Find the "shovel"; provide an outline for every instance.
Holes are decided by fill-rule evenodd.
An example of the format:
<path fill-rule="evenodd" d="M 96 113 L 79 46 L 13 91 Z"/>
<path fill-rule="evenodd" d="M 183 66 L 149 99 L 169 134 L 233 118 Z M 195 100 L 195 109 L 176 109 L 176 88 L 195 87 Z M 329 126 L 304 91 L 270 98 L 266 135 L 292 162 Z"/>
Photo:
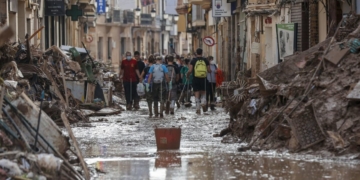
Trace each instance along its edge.
<path fill-rule="evenodd" d="M 44 97 L 44 89 L 41 94 L 40 101 L 40 107 L 38 121 L 36 132 L 35 140 L 34 145 L 30 145 L 32 149 L 36 152 L 40 151 L 39 150 L 36 146 L 38 141 L 39 129 L 40 125 L 41 113 L 41 109 Z"/>
<path fill-rule="evenodd" d="M 168 99 L 166 103 L 165 112 L 165 114 L 169 114 L 170 108 L 170 100 L 172 87 L 171 88 L 170 90 L 170 86 L 168 89 L 169 89 Z M 172 81 L 175 69 L 173 69 L 171 77 L 171 82 L 170 80 L 171 87 L 172 85 Z"/>
<path fill-rule="evenodd" d="M 187 96 L 186 101 L 188 101 L 184 103 L 184 106 L 187 107 L 191 107 L 191 102 L 189 102 L 189 96 L 188 98 L 189 94 L 189 82 L 187 85 L 187 94 L 186 92 Z"/>
<path fill-rule="evenodd" d="M 184 91 L 186 86 L 184 85 L 184 86 L 178 99 L 178 103 L 180 103 L 181 98 L 182 99 Z M 186 78 L 185 84 L 187 83 L 187 79 Z"/>

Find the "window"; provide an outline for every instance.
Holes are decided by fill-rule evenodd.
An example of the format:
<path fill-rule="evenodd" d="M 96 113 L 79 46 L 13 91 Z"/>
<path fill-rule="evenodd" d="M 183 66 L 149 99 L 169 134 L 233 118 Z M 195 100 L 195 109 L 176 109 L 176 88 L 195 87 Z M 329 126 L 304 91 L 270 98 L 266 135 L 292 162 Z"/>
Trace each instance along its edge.
<path fill-rule="evenodd" d="M 26 32 L 30 37 L 32 33 L 31 32 L 31 19 L 26 19 L 26 24 L 27 32 Z"/>
<path fill-rule="evenodd" d="M 108 47 L 107 58 L 111 60 L 112 56 L 112 46 L 113 42 L 112 44 L 112 38 L 110 37 L 108 37 Z"/>
<path fill-rule="evenodd" d="M 141 49 L 141 38 L 139 37 L 137 37 L 137 49 L 136 50 L 140 52 L 141 51 L 140 47 Z"/>
<path fill-rule="evenodd" d="M 152 38 L 151 41 L 151 54 L 154 54 L 155 52 L 154 47 L 155 49 L 155 45 L 154 38 Z"/>
<path fill-rule="evenodd" d="M 121 41 L 121 53 L 120 58 L 122 58 L 125 54 L 125 46 L 126 38 L 123 38 L 122 36 Z"/>
<path fill-rule="evenodd" d="M 196 6 L 196 20 L 203 20 L 203 12 L 201 6 L 197 5 Z"/>
<path fill-rule="evenodd" d="M 102 61 L 103 55 L 103 38 L 101 37 L 99 37 L 98 42 L 98 60 Z"/>

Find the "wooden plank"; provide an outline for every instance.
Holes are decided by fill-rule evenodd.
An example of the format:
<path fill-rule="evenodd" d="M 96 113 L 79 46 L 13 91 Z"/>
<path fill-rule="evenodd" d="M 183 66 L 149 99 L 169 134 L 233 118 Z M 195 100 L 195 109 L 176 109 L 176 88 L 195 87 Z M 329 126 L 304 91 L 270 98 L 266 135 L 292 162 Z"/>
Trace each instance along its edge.
<path fill-rule="evenodd" d="M 5 42 L 9 39 L 14 35 L 14 31 L 10 28 L 12 27 L 7 26 L 7 27 L 1 29 L 0 32 L 0 47 L 5 44 Z"/>
<path fill-rule="evenodd" d="M 31 36 L 26 39 L 25 40 L 23 43 L 27 42 L 26 41 L 30 40 L 38 34 L 44 27 L 43 25 L 42 27 L 41 27 L 31 35 Z"/>
<path fill-rule="evenodd" d="M 65 75 L 62 62 L 60 61 L 59 63 L 61 72 L 61 76 L 63 81 L 63 85 L 65 94 L 65 98 L 67 107 L 69 107 L 68 91 L 67 88 L 65 79 Z"/>
<path fill-rule="evenodd" d="M 51 74 L 48 70 L 47 68 L 47 64 L 45 62 L 44 66 L 43 70 L 42 68 L 43 71 L 46 75 L 52 84 L 52 86 L 54 89 L 55 94 L 60 98 L 60 102 L 63 104 L 65 104 L 65 107 L 68 108 L 68 107 L 63 96 L 60 91 L 57 84 L 56 83 Z"/>
<path fill-rule="evenodd" d="M 77 141 L 74 135 L 70 126 L 69 120 L 67 118 L 65 112 L 62 112 L 61 114 L 61 118 L 69 134 L 70 138 L 71 138 L 76 151 L 76 153 L 79 159 L 84 171 L 85 177 L 86 180 L 90 180 L 90 173 L 87 167 L 81 152 Z"/>
<path fill-rule="evenodd" d="M 87 85 L 86 98 L 85 103 L 93 103 L 95 92 L 96 85 L 91 83 L 87 83 Z"/>
<path fill-rule="evenodd" d="M 66 152 L 69 147 L 68 141 L 60 129 L 50 117 L 43 111 L 41 114 L 41 123 L 39 129 L 39 134 L 46 138 L 46 139 L 56 150 L 62 154 Z M 22 93 L 19 98 L 11 102 L 12 105 L 17 108 L 19 112 L 21 112 L 33 127 L 37 127 L 38 122 L 38 118 L 40 109 L 25 93 Z M 24 133 L 25 137 L 30 144 L 34 144 L 34 139 L 33 132 L 31 133 L 27 130 L 25 126 L 23 125 L 18 117 L 13 117 L 15 122 L 22 131 Z M 38 142 L 47 147 L 45 142 L 39 137 Z M 4 108 L 8 112 L 12 111 L 9 105 Z M 43 148 L 44 151 L 49 152 L 56 153 L 51 150 Z"/>

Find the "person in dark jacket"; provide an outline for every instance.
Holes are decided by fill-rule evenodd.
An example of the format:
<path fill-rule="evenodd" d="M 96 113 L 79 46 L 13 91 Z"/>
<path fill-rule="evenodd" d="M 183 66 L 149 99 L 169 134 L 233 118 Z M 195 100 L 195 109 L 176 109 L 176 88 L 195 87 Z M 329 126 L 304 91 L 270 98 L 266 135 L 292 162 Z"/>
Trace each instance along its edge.
<path fill-rule="evenodd" d="M 134 53 L 134 57 L 136 61 L 137 59 L 137 67 L 140 73 L 142 73 L 142 71 L 143 71 L 145 67 L 145 63 L 141 60 L 139 51 L 135 51 Z M 134 103 L 133 108 L 137 110 L 140 109 L 139 103 L 140 99 L 139 95 L 138 97 L 137 95 L 135 99 L 134 97 Z M 141 79 L 137 78 L 137 82 L 139 82 L 139 80 Z"/>

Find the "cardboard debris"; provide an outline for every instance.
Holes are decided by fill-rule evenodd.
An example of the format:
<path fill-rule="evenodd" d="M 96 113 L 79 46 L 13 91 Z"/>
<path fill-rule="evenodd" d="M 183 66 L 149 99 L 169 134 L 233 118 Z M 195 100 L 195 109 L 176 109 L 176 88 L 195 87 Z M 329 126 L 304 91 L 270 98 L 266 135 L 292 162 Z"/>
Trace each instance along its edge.
<path fill-rule="evenodd" d="M 335 65 L 336 65 L 350 52 L 350 48 L 347 48 L 341 49 L 339 45 L 335 45 L 331 51 L 325 56 L 325 59 L 334 64 Z"/>
<path fill-rule="evenodd" d="M 351 100 L 358 100 L 359 102 L 360 98 L 360 80 L 355 86 L 346 97 L 347 98 Z"/>

